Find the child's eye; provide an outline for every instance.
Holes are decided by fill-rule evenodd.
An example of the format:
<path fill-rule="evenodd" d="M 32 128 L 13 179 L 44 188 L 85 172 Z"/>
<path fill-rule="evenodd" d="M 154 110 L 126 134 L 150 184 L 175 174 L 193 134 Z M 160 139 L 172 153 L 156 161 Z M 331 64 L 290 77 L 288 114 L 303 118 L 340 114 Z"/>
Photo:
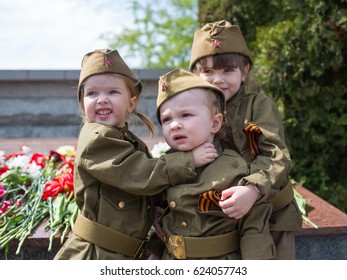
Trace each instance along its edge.
<path fill-rule="evenodd" d="M 164 118 L 162 118 L 161 122 L 164 123 L 166 123 L 170 121 L 170 118 L 168 117 Z"/>
<path fill-rule="evenodd" d="M 97 93 L 93 91 L 88 91 L 90 92 L 85 93 L 85 96 L 87 96 L 91 97 L 96 96 Z"/>
<path fill-rule="evenodd" d="M 226 72 L 233 72 L 235 69 L 236 68 L 228 67 L 223 70 Z"/>
<path fill-rule="evenodd" d="M 212 73 L 212 70 L 210 69 L 203 69 L 202 73 L 208 74 Z"/>
<path fill-rule="evenodd" d="M 189 113 L 185 113 L 181 115 L 183 116 L 181 117 L 186 118 L 191 116 L 194 114 Z"/>
<path fill-rule="evenodd" d="M 119 91 L 113 90 L 111 92 L 110 90 L 110 95 L 115 95 L 121 93 Z"/>

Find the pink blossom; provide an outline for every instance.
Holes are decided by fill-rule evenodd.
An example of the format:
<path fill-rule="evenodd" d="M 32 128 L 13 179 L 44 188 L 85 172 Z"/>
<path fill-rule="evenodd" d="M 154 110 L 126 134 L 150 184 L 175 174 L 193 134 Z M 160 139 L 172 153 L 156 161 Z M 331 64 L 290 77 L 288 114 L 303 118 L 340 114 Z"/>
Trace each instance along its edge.
<path fill-rule="evenodd" d="M 4 197 L 5 197 L 6 194 L 6 190 L 5 190 L 3 185 L 1 183 L 0 186 L 0 199 Z"/>
<path fill-rule="evenodd" d="M 6 212 L 6 211 L 12 204 L 13 203 L 9 200 L 5 200 L 1 206 L 0 204 L 0 215 Z"/>

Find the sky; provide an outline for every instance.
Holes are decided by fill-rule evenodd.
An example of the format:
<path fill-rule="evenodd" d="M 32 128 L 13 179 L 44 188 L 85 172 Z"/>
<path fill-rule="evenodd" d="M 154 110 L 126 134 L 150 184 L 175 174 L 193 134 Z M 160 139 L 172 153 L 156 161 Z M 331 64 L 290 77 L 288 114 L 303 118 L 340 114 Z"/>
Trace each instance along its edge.
<path fill-rule="evenodd" d="M 108 42 L 99 38 L 103 34 L 109 32 L 120 34 L 125 26 L 130 27 L 133 23 L 133 18 L 130 7 L 132 1 L 116 0 L 0 0 L 0 70 L 79 70 L 84 54 L 97 49 L 108 47 Z M 128 65 L 134 68 L 139 67 L 136 60 L 132 61 L 127 60 Z"/>

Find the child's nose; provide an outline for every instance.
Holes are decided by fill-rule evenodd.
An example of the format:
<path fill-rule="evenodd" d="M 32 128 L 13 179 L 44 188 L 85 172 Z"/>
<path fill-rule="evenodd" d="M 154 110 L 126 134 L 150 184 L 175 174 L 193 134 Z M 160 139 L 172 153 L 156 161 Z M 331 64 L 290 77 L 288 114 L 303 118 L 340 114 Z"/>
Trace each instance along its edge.
<path fill-rule="evenodd" d="M 107 97 L 108 96 L 101 95 L 103 96 L 100 96 L 99 100 L 98 98 L 98 103 L 101 104 L 108 103 L 109 101 Z"/>
<path fill-rule="evenodd" d="M 171 129 L 174 130 L 181 129 L 182 128 L 181 124 L 177 121 L 173 121 L 171 124 Z"/>
<path fill-rule="evenodd" d="M 215 84 L 219 84 L 224 82 L 224 80 L 223 76 L 219 74 L 215 74 L 213 80 L 213 81 Z"/>

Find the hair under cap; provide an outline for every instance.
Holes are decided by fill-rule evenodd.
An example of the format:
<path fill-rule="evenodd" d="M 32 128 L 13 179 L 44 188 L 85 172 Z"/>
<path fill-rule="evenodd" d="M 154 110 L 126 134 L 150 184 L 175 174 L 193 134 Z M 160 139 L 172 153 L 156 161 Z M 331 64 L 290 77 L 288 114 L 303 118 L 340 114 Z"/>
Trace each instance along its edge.
<path fill-rule="evenodd" d="M 129 78 L 134 81 L 138 90 L 138 94 L 140 94 L 142 89 L 142 85 L 140 81 L 136 76 L 130 69 L 124 61 L 119 54 L 117 50 L 101 49 L 88 53 L 83 57 L 78 87 L 77 96 L 79 101 L 81 97 L 81 86 L 86 79 L 91 76 L 99 74 L 110 73 L 118 74 L 123 75 Z"/>
<path fill-rule="evenodd" d="M 231 25 L 227 20 L 223 20 L 212 23 L 208 23 L 199 30 L 195 31 L 191 52 L 191 57 L 190 61 L 189 68 L 192 71 L 195 64 L 198 60 L 204 57 L 218 54 L 233 53 L 238 53 L 243 55 L 249 58 L 251 64 L 252 64 L 252 60 L 246 43 L 240 29 L 237 25 Z"/>
<path fill-rule="evenodd" d="M 185 91 L 195 88 L 204 88 L 213 90 L 221 104 L 221 108 L 223 113 L 225 110 L 225 97 L 222 91 L 217 87 L 204 80 L 198 76 L 192 73 L 181 68 L 177 68 L 165 74 L 159 78 L 158 85 L 158 93 L 156 105 L 157 107 L 156 111 L 157 119 L 161 125 L 160 116 L 160 107 L 165 101 L 178 94 Z"/>

